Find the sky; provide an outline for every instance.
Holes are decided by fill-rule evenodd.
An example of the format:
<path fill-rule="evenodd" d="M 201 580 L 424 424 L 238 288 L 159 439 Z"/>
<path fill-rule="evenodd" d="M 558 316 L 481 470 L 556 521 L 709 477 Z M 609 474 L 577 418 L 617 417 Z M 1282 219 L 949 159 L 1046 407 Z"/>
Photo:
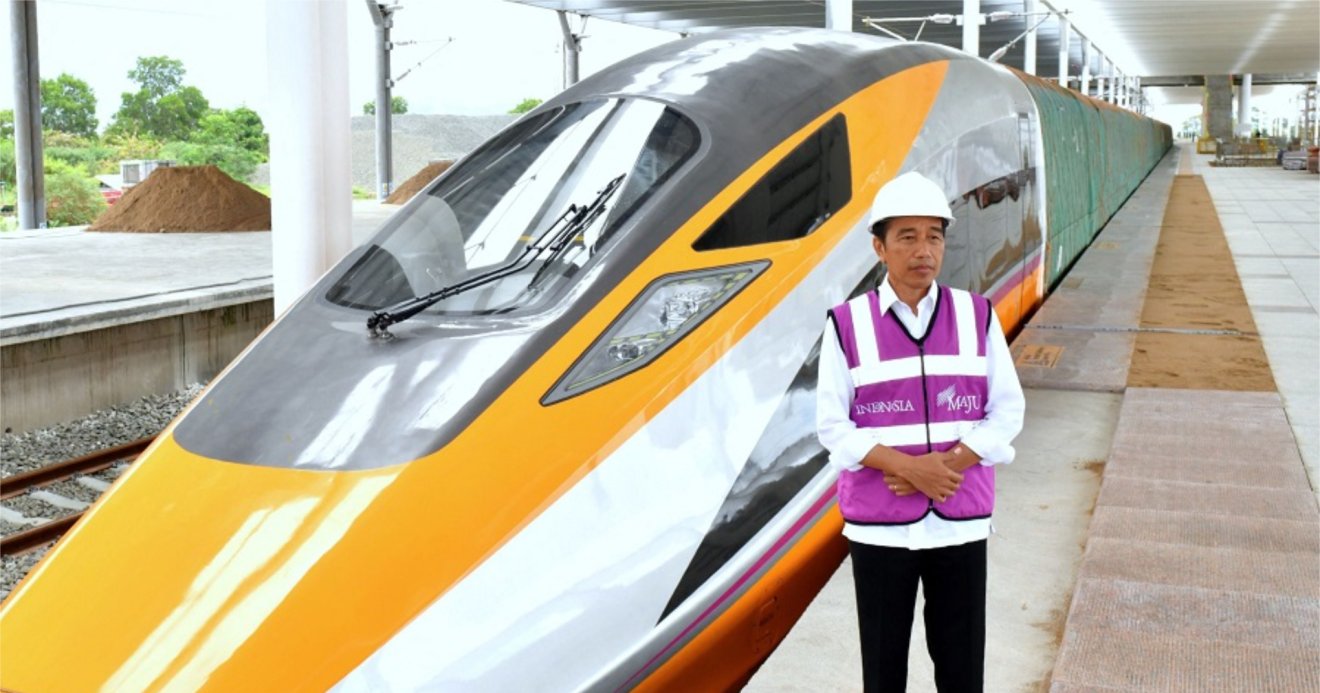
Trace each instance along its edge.
<path fill-rule="evenodd" d="M 267 16 L 265 0 L 39 0 L 38 7 L 40 66 L 44 79 L 68 73 L 89 83 L 97 96 L 99 127 L 104 129 L 119 106 L 122 93 L 137 90 L 127 76 L 138 56 L 163 55 L 184 61 L 185 83 L 199 88 L 217 109 L 247 105 L 265 116 L 269 99 L 266 58 Z M 483 115 L 504 113 L 528 96 L 545 99 L 562 89 L 561 35 L 556 13 L 499 0 L 404 0 L 395 16 L 394 41 L 419 41 L 396 49 L 392 58 L 395 79 L 411 68 L 393 91 L 408 100 L 411 112 Z M 638 52 L 677 38 L 677 34 L 588 19 L 581 62 L 582 77 Z M 350 109 L 358 115 L 364 102 L 374 99 L 375 59 L 374 29 L 365 0 L 344 0 L 348 31 Z M 1258 108 L 1296 119 L 1295 88 L 1257 88 L 1253 101 Z M 1183 94 L 1182 104 L 1161 105 L 1167 95 L 1152 89 L 1153 115 L 1177 128 L 1185 119 L 1199 114 L 1199 107 Z M 0 109 L 13 107 L 12 56 L 8 46 L 0 54 Z M 1133 60 L 1125 43 L 1105 38 L 1105 44 L 1116 61 Z M 1056 0 L 1057 4 L 1085 13 L 1092 0 Z M 10 12 L 0 12 L 0 35 L 9 36 Z M 575 31 L 583 20 L 573 19 Z"/>
<path fill-rule="evenodd" d="M 186 71 L 183 83 L 198 87 L 216 109 L 245 105 L 265 115 L 269 100 L 266 59 L 267 13 L 264 0 L 40 0 L 37 4 L 41 77 L 49 79 L 66 72 L 89 83 L 96 95 L 99 124 L 103 130 L 120 104 L 121 94 L 138 88 L 127 76 L 139 56 L 163 55 L 182 60 Z M 546 99 L 562 89 L 561 33 L 556 13 L 497 0 L 404 0 L 395 16 L 394 40 L 428 42 L 398 47 L 392 54 L 392 73 L 396 79 L 407 69 L 414 68 L 393 90 L 408 101 L 411 112 L 483 115 L 504 113 L 527 97 Z M 588 19 L 580 64 L 582 77 L 638 52 L 678 38 L 677 34 Z M 350 104 L 354 114 L 360 114 L 362 103 L 374 99 L 375 33 L 365 0 L 347 0 Z M 13 107 L 12 52 L 7 43 L 0 55 L 0 109 Z M 7 1 L 0 15 L 0 35 L 10 36 L 10 13 Z M 576 17 L 571 24 L 576 31 L 583 21 Z"/>

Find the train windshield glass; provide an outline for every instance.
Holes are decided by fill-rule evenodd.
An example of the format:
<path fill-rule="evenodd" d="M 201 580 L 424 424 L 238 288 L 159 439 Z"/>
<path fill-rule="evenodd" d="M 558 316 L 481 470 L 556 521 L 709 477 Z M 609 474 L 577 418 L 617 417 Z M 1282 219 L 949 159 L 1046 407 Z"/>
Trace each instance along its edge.
<path fill-rule="evenodd" d="M 440 301 L 429 312 L 449 314 L 483 314 L 534 311 L 560 296 L 580 270 L 611 242 L 626 219 L 671 176 L 698 147 L 697 129 L 690 120 L 663 104 L 644 100 L 605 99 L 568 105 L 529 117 L 492 139 L 407 204 L 332 286 L 325 297 L 338 305 L 373 310 L 476 278 L 524 257 L 529 246 L 538 246 L 570 207 L 590 204 L 615 178 L 624 177 L 600 214 L 576 233 L 559 253 L 539 253 L 532 263 L 497 280 Z"/>

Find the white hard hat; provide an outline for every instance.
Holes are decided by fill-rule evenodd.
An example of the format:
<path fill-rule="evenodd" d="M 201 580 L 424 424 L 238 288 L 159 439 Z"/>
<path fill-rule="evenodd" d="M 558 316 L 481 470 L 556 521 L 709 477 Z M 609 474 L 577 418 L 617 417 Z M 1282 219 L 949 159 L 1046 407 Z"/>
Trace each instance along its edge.
<path fill-rule="evenodd" d="M 889 218 L 908 216 L 923 216 L 943 218 L 947 221 L 946 228 L 953 226 L 954 218 L 943 189 L 933 181 L 919 173 L 912 171 L 896 177 L 883 186 L 877 194 L 872 205 L 869 226 L 874 232 L 878 224 Z"/>

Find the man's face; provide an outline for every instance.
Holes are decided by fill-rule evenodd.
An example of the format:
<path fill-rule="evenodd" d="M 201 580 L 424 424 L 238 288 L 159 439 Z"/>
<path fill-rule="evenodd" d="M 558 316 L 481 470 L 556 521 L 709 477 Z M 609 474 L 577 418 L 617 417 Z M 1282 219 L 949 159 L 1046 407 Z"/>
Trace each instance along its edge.
<path fill-rule="evenodd" d="M 873 246 L 880 260 L 886 263 L 891 283 L 897 288 L 905 287 L 923 295 L 930 286 L 940 271 L 944 250 L 945 233 L 942 219 L 937 217 L 908 216 L 888 219 L 886 231 L 880 236 L 873 236 Z"/>

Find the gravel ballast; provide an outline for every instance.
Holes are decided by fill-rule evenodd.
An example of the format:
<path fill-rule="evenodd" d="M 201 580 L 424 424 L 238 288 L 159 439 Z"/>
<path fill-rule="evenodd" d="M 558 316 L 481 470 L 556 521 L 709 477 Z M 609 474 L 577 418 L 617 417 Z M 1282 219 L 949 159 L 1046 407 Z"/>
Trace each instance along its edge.
<path fill-rule="evenodd" d="M 20 434 L 5 433 L 0 436 L 0 476 L 7 477 L 43 466 L 142 438 L 158 434 L 201 392 L 203 385 L 197 384 L 176 393 L 145 397 L 133 402 L 99 411 L 77 420 Z M 49 547 L 0 560 L 0 600 L 4 599 L 17 584 L 39 561 Z M 23 495 L 2 502 L 4 507 L 31 517 L 58 517 L 71 512 L 54 508 L 35 498 Z M 98 494 L 71 479 L 46 486 L 45 490 L 84 502 L 92 502 Z M 127 467 L 117 464 L 112 468 L 89 475 L 109 483 Z M 4 521 L 4 534 L 23 528 Z"/>
<path fill-rule="evenodd" d="M 0 476 L 6 477 L 60 461 L 159 433 L 201 391 L 202 385 L 194 385 L 176 393 L 144 397 L 136 401 L 96 412 L 76 420 L 19 434 L 6 433 L 0 436 Z"/>

